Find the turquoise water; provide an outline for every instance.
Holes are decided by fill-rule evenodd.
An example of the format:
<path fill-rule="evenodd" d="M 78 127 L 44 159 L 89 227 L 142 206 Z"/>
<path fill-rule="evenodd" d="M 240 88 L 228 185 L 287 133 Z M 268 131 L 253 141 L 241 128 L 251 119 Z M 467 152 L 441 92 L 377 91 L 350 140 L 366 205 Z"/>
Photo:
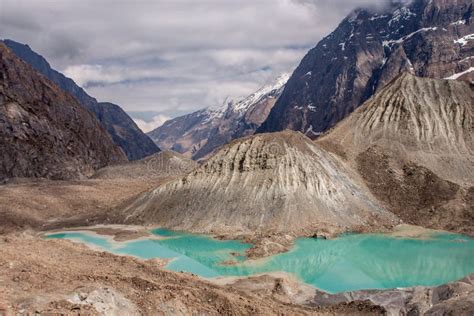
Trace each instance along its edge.
<path fill-rule="evenodd" d="M 461 235 L 442 233 L 434 234 L 425 239 L 401 238 L 375 234 L 347 235 L 331 240 L 304 238 L 298 239 L 293 247 L 289 252 L 254 261 L 246 261 L 245 252 L 252 245 L 236 241 L 220 241 L 207 236 L 171 231 L 163 229 L 156 229 L 151 232 L 161 239 L 143 239 L 125 242 L 115 242 L 105 237 L 82 232 L 68 232 L 48 235 L 47 238 L 61 238 L 79 241 L 116 254 L 132 255 L 144 259 L 157 258 L 172 259 L 165 268 L 175 271 L 185 271 L 207 278 L 222 276 L 246 276 L 263 273 L 281 271 L 291 273 L 303 282 L 328 292 L 333 293 L 363 289 L 385 289 L 421 285 L 430 286 L 439 285 L 459 279 L 474 272 L 474 239 Z"/>

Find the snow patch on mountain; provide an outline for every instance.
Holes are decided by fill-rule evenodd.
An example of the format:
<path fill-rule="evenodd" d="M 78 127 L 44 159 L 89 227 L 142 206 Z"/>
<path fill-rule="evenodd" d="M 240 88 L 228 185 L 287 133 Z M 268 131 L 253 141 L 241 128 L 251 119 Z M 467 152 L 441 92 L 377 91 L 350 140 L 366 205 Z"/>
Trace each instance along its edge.
<path fill-rule="evenodd" d="M 383 41 L 383 45 L 389 47 L 393 44 L 400 44 L 404 42 L 405 40 L 409 39 L 415 35 L 421 32 L 436 31 L 438 30 L 438 27 L 428 27 L 426 28 L 422 28 L 418 30 L 400 38 L 401 39 L 387 41 Z"/>
<path fill-rule="evenodd" d="M 290 74 L 284 73 L 268 84 L 265 85 L 255 92 L 247 97 L 236 101 L 232 99 L 224 101 L 224 105 L 217 107 L 209 107 L 203 110 L 203 115 L 207 116 L 200 124 L 206 124 L 214 120 L 221 119 L 229 111 L 243 114 L 247 112 L 252 105 L 254 105 L 268 96 L 273 94 L 278 95 L 283 89 L 286 83 L 290 79 Z"/>
<path fill-rule="evenodd" d="M 470 68 L 462 72 L 454 74 L 454 75 L 445 78 L 443 79 L 450 80 L 455 80 L 459 78 L 464 75 L 474 71 L 474 67 L 470 67 Z"/>
<path fill-rule="evenodd" d="M 393 14 L 393 16 L 392 18 L 388 23 L 390 27 L 393 23 L 397 23 L 401 20 L 407 20 L 413 17 L 416 17 L 416 14 L 412 12 L 411 11 L 408 7 L 401 7 L 401 8 L 396 10 Z"/>
<path fill-rule="evenodd" d="M 255 104 L 260 101 L 264 97 L 270 94 L 276 94 L 283 89 L 286 83 L 290 79 L 290 74 L 285 74 L 281 75 L 276 79 L 269 84 L 264 86 L 257 91 L 246 98 L 236 103 L 233 107 L 234 111 L 240 112 L 244 112 L 248 110 L 251 105 Z"/>
<path fill-rule="evenodd" d="M 465 36 L 454 41 L 455 44 L 461 44 L 459 45 L 463 46 L 467 45 L 469 41 L 474 40 L 474 32 L 473 34 L 469 34 Z"/>

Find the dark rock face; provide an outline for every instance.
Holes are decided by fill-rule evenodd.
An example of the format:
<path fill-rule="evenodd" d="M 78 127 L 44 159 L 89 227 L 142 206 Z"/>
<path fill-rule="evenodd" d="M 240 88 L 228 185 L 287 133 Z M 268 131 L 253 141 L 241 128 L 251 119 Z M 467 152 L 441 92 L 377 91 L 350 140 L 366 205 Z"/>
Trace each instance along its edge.
<path fill-rule="evenodd" d="M 257 131 L 268 132 L 289 129 L 300 131 L 311 137 L 316 137 L 333 126 L 401 73 L 407 71 L 421 77 L 460 79 L 470 81 L 474 80 L 474 25 L 472 0 L 415 0 L 406 6 L 395 3 L 383 12 L 374 13 L 368 10 L 357 10 L 345 19 L 334 32 L 322 40 L 306 55 L 289 80 L 280 98 L 267 119 Z"/>
<path fill-rule="evenodd" d="M 107 130 L 116 144 L 124 150 L 129 160 L 133 161 L 138 160 L 161 151 L 158 147 L 147 135 L 142 132 L 136 124 L 121 107 L 115 104 L 105 102 L 101 102 L 90 108 L 97 118 Z"/>
<path fill-rule="evenodd" d="M 164 124 L 148 134 L 160 148 L 168 150 L 174 150 L 196 160 L 206 157 L 219 147 L 226 144 L 235 139 L 254 134 L 257 128 L 264 122 L 278 98 L 283 90 L 284 85 L 288 79 L 288 75 L 282 75 L 269 85 L 266 85 L 251 95 L 237 102 L 230 102 L 225 107 L 218 109 L 206 109 L 173 119 L 168 121 Z"/>
<path fill-rule="evenodd" d="M 73 179 L 91 175 L 94 170 L 115 163 L 126 161 L 125 155 L 114 143 L 108 134 L 100 125 L 92 114 L 87 110 L 73 97 L 63 91 L 48 79 L 38 73 L 29 65 L 20 60 L 15 54 L 2 43 L 0 45 L 0 181 L 13 177 L 44 177 L 54 179 Z"/>
<path fill-rule="evenodd" d="M 45 59 L 36 53 L 27 45 L 21 44 L 11 40 L 4 40 L 4 42 L 15 54 L 42 74 L 51 80 L 63 90 L 69 93 L 77 99 L 81 104 L 94 113 L 101 124 L 109 133 L 114 141 L 126 154 L 129 160 L 137 160 L 161 151 L 152 140 L 142 132 L 130 117 L 117 105 L 109 103 L 100 103 L 94 98 L 88 95 L 81 87 L 77 86 L 74 81 L 53 69 Z"/>
<path fill-rule="evenodd" d="M 9 47 L 20 59 L 29 64 L 35 69 L 53 82 L 63 90 L 69 93 L 78 99 L 85 106 L 90 109 L 97 103 L 96 99 L 88 95 L 81 87 L 77 86 L 73 80 L 65 76 L 52 68 L 46 59 L 32 50 L 28 45 L 22 44 L 8 39 L 2 40 L 7 47 Z"/>

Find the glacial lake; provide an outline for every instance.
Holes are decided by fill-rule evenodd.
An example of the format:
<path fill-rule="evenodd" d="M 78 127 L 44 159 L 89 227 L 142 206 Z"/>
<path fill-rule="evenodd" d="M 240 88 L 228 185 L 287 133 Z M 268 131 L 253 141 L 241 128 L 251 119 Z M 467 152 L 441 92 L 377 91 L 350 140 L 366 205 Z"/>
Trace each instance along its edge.
<path fill-rule="evenodd" d="M 215 239 L 207 236 L 171 231 L 163 229 L 155 229 L 150 232 L 161 238 L 140 239 L 123 242 L 117 242 L 108 237 L 86 232 L 67 232 L 48 234 L 45 238 L 66 239 L 80 242 L 116 254 L 129 255 L 144 259 L 158 258 L 172 259 L 165 267 L 170 270 L 190 272 L 205 278 L 211 278 L 223 276 L 246 276 L 271 272 L 286 272 L 292 274 L 301 281 L 327 292 L 334 293 L 364 289 L 388 289 L 420 285 L 434 286 L 457 280 L 474 272 L 474 239 L 466 236 L 446 233 L 434 233 L 423 239 L 394 237 L 381 234 L 349 234 L 330 240 L 307 238 L 298 239 L 290 251 L 267 258 L 255 260 L 246 260 L 245 252 L 252 245 L 236 241 Z"/>

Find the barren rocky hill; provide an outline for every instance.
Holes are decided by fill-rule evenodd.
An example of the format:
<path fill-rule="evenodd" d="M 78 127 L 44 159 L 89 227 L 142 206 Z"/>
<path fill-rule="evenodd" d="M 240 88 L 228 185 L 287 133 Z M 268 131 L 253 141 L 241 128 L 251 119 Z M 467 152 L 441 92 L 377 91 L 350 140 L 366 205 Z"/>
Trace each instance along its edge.
<path fill-rule="evenodd" d="M 22 61 L 8 48 L 0 42 L 0 145 L 1 149 L 0 158 L 0 180 L 15 177 L 42 177 L 54 179 L 73 179 L 91 175 L 95 170 L 111 164 L 127 160 L 124 154 L 113 142 L 109 135 L 100 125 L 92 114 L 79 104 L 77 100 L 63 91 L 46 78 L 38 73 L 30 66 Z"/>
<path fill-rule="evenodd" d="M 474 233 L 473 190 L 474 168 L 473 117 L 474 95 L 473 86 L 465 82 L 419 78 L 409 74 L 403 74 L 393 81 L 346 119 L 316 142 L 322 146 L 338 154 L 348 160 L 359 171 L 374 194 L 405 221 L 420 225 Z"/>
<path fill-rule="evenodd" d="M 198 164 L 192 160 L 178 153 L 171 151 L 162 151 L 162 152 L 152 155 L 140 160 L 106 167 L 96 172 L 93 177 L 95 179 L 139 179 L 162 178 L 186 174 L 196 168 Z"/>
<path fill-rule="evenodd" d="M 392 225 L 398 222 L 395 216 L 383 209 L 363 186 L 359 184 L 356 175 L 335 156 L 321 149 L 308 138 L 297 132 L 286 131 L 279 133 L 258 135 L 237 140 L 221 149 L 200 167 L 188 175 L 159 187 L 153 191 L 142 196 L 124 209 L 123 215 L 128 223 L 138 223 L 157 224 L 172 228 L 198 232 L 233 233 L 286 233 L 298 235 L 312 235 L 320 232 L 335 233 L 350 230 L 360 230 L 382 229 L 384 225 Z"/>
<path fill-rule="evenodd" d="M 266 120 L 259 129 L 260 132 L 280 131 L 286 129 L 301 131 L 311 137 L 317 137 L 335 125 L 401 73 L 408 71 L 419 76 L 440 79 L 445 78 L 474 81 L 474 40 L 473 5 L 472 0 L 414 0 L 412 1 L 391 1 L 389 6 L 382 10 L 359 9 L 353 12 L 329 35 L 320 41 L 303 59 L 288 81 L 282 94 Z"/>

